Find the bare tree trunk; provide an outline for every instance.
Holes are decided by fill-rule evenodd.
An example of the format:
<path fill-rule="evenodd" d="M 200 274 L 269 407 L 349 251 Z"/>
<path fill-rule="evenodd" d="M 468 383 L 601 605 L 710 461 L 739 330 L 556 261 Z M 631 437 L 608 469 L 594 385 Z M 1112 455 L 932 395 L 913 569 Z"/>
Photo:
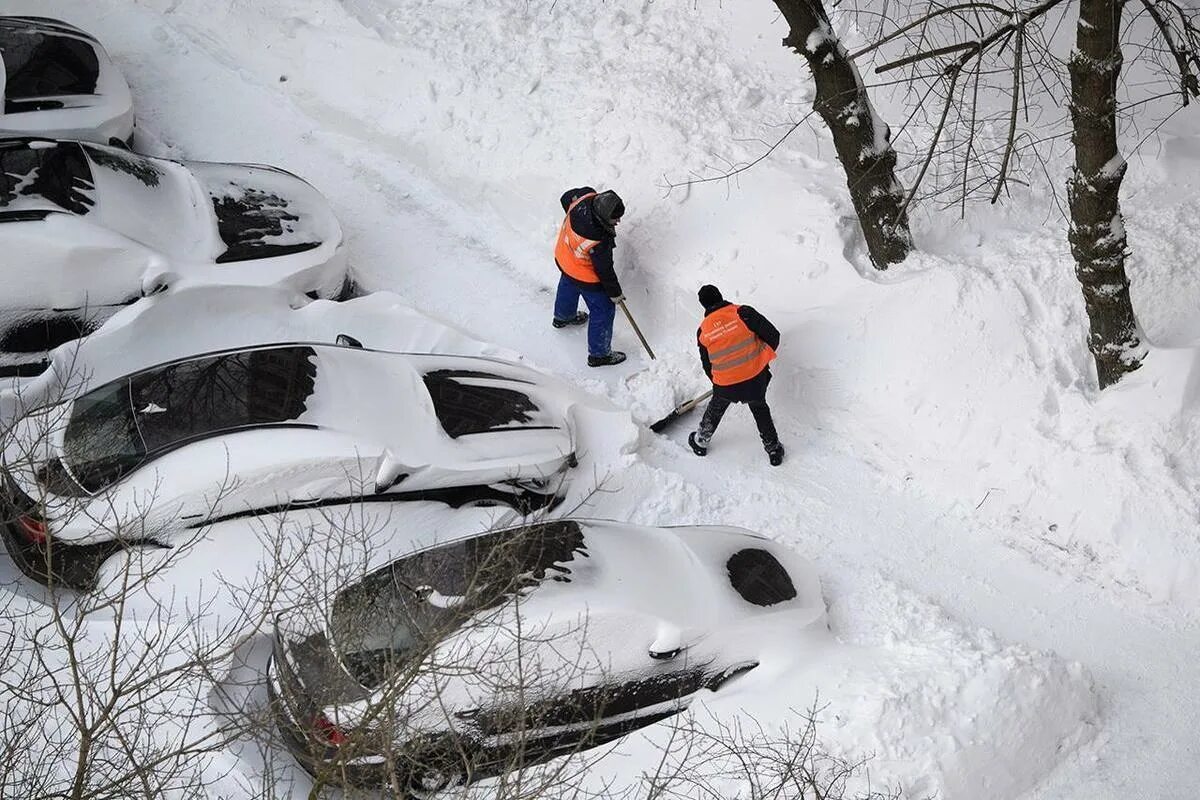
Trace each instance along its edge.
<path fill-rule="evenodd" d="M 1118 153 L 1116 137 L 1116 87 L 1123 61 L 1119 40 L 1121 16 L 1125 0 L 1081 0 L 1076 47 L 1069 60 L 1075 166 L 1068 187 L 1071 221 L 1069 238 L 1089 320 L 1088 346 L 1094 357 L 1101 389 L 1117 382 L 1125 374 L 1138 368 L 1146 354 L 1133 311 L 1125 265 L 1127 243 L 1119 203 L 1119 192 L 1127 164 Z"/>
<path fill-rule="evenodd" d="M 896 154 L 890 143 L 890 130 L 874 113 L 857 69 L 835 35 L 820 0 L 773 0 L 791 27 L 783 43 L 805 57 L 813 74 L 816 88 L 813 106 L 829 128 L 840 160 L 846 173 L 850 195 L 863 231 L 872 263 L 879 271 L 904 260 L 913 248 L 902 188 L 895 175 Z"/>

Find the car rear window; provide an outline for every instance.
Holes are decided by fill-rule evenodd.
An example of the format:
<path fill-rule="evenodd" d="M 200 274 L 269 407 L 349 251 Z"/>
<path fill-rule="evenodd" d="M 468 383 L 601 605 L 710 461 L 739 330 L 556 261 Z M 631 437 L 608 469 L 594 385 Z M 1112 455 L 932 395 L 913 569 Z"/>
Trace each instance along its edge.
<path fill-rule="evenodd" d="M 567 565 L 578 556 L 587 556 L 581 526 L 567 519 L 519 528 L 496 531 L 438 546 L 395 561 L 337 595 L 330 616 L 330 628 L 336 651 L 352 674 L 368 688 L 380 685 L 393 666 L 422 655 L 439 640 L 447 637 L 480 611 L 496 607 L 548 579 L 570 582 L 571 568 Z"/>
<path fill-rule="evenodd" d="M 88 492 L 96 492 L 115 482 L 145 461 L 146 451 L 130 406 L 127 380 L 120 380 L 106 385 L 85 394 L 75 400 L 64 436 L 63 459 L 72 477 Z"/>
<path fill-rule="evenodd" d="M 748 548 L 736 552 L 727 562 L 728 577 L 732 586 L 743 599 L 758 606 L 767 606 L 793 599 L 798 595 L 788 573 L 775 557 L 765 550 L 756 548 Z"/>
<path fill-rule="evenodd" d="M 486 381 L 503 381 L 511 383 L 516 381 L 492 373 L 466 370 L 437 370 L 424 374 L 424 381 L 433 402 L 435 413 L 442 427 L 452 439 L 467 435 L 514 428 L 546 428 L 550 426 L 527 426 L 539 409 L 526 393 L 508 388 L 487 385 Z"/>
<path fill-rule="evenodd" d="M 89 165 L 80 146 L 74 143 L 62 143 L 14 141 L 0 144 L 0 209 L 21 205 L 22 198 L 41 198 L 67 211 L 80 215 L 88 213 L 95 203 L 93 198 L 94 182 Z"/>
<path fill-rule="evenodd" d="M 149 460 L 189 441 L 214 436 L 241 428 L 293 423 L 306 409 L 307 400 L 313 391 L 316 371 L 314 350 L 308 347 L 292 347 L 220 354 L 162 366 L 110 383 L 76 399 L 64 438 L 64 461 L 80 485 L 90 492 L 100 491 Z"/>
<path fill-rule="evenodd" d="M 6 75 L 5 100 L 19 100 L 40 97 L 95 93 L 99 74 L 99 61 L 93 45 L 83 40 L 50 32 L 40 26 L 13 20 L 0 20 L 0 50 Z"/>
<path fill-rule="evenodd" d="M 310 239 L 296 227 L 301 217 L 292 211 L 287 200 L 275 193 L 251 187 L 238 186 L 236 194 L 212 198 L 213 208 L 217 220 L 218 232 L 227 249 L 215 259 L 218 264 L 285 256 L 318 248 L 321 243 Z"/>

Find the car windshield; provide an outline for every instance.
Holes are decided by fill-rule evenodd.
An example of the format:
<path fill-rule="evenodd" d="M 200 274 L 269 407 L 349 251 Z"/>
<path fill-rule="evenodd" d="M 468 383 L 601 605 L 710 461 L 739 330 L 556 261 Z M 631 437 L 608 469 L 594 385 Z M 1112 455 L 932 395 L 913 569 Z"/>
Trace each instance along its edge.
<path fill-rule="evenodd" d="M 330 632 L 334 648 L 349 672 L 367 688 L 375 688 L 406 663 L 424 657 L 440 641 L 465 625 L 473 616 L 532 590 L 546 579 L 569 582 L 571 570 L 566 565 L 579 554 L 586 555 L 582 530 L 574 521 L 562 520 L 526 527 L 491 532 L 428 549 L 392 563 L 336 595 L 330 615 Z"/>
<path fill-rule="evenodd" d="M 12 100 L 80 94 L 94 94 L 99 76 L 99 63 L 94 47 L 87 42 L 70 36 L 57 35 L 28 22 L 0 19 L 0 50 L 6 77 L 5 100 Z"/>
<path fill-rule="evenodd" d="M 94 183 L 89 164 L 79 144 L 65 143 L 12 141 L 0 144 L 0 211 L 19 210 L 24 207 L 46 207 L 47 202 L 64 210 L 80 215 L 87 214 L 94 205 Z"/>
<path fill-rule="evenodd" d="M 295 346 L 213 355 L 153 368 L 89 392 L 76 400 L 64 438 L 64 460 L 82 487 L 93 493 L 109 486 L 149 459 L 191 441 L 245 428 L 294 423 L 303 414 L 313 390 L 316 372 L 315 353 L 311 347 Z"/>

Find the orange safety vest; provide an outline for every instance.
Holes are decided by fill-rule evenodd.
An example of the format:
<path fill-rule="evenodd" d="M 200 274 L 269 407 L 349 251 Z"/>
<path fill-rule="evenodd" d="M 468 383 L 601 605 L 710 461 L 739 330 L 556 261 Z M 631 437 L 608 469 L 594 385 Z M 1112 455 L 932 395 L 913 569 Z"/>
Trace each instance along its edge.
<path fill-rule="evenodd" d="M 730 304 L 707 315 L 701 323 L 699 340 L 708 352 L 712 370 L 712 383 L 721 386 L 727 386 L 749 380 L 760 374 L 776 356 L 776 352 L 752 332 L 738 314 L 739 306 Z"/>
<path fill-rule="evenodd" d="M 594 192 L 579 197 L 569 206 L 556 241 L 555 260 L 562 271 L 570 277 L 585 283 L 596 284 L 601 282 L 592 263 L 590 252 L 600 241 L 583 238 L 573 230 L 570 224 L 570 213 L 579 202 L 595 196 Z"/>

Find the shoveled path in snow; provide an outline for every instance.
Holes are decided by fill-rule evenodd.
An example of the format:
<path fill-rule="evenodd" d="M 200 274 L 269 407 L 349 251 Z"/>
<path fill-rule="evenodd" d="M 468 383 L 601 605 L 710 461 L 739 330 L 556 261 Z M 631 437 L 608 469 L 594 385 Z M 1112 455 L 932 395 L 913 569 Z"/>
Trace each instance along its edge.
<path fill-rule="evenodd" d="M 778 423 L 790 457 L 781 469 L 769 469 L 740 409 L 730 419 L 709 459 L 696 459 L 680 444 L 686 424 L 666 438 L 645 434 L 630 472 L 640 479 L 620 494 L 603 498 L 605 515 L 645 522 L 725 522 L 745 525 L 795 543 L 820 566 L 834 612 L 870 589 L 877 572 L 933 600 L 961 621 L 991 629 L 1007 640 L 1054 651 L 1089 667 L 1104 701 L 1101 738 L 1029 796 L 1043 798 L 1190 797 L 1197 753 L 1193 742 L 1176 742 L 1165 732 L 1196 730 L 1200 719 L 1200 694 L 1190 690 L 1195 661 L 1193 621 L 1174 608 L 1153 606 L 1050 569 L 1003 545 L 1004 531 L 986 530 L 963 509 L 945 509 L 895 476 L 882 475 L 802 418 L 782 415 Z M 539 366 L 618 398 L 618 382 L 644 365 L 636 356 L 626 366 L 600 371 L 584 368 L 582 331 L 552 332 L 548 323 L 554 269 L 545 253 L 546 281 L 531 287 L 510 261 L 525 250 L 504 247 L 489 236 L 494 222 L 411 168 L 404 142 L 376 134 L 365 124 L 332 112 L 316 98 L 294 104 L 272 86 L 238 69 L 238 57 L 209 39 L 145 10 L 146 25 L 124 25 L 121 16 L 89 11 L 85 2 L 54 2 L 86 22 L 116 51 L 139 54 L 125 63 L 138 95 L 142 142 L 152 152 L 212 160 L 268 161 L 302 174 L 328 195 L 345 223 L 354 252 L 354 267 L 365 288 L 388 287 L 414 300 L 414 305 L 483 339 L 520 351 Z M 691 327 L 656 340 L 666 354 L 691 352 Z M 660 490 L 681 480 L 698 488 L 693 502 L 678 508 Z M 13 11 L 52 13 L 41 0 L 20 0 Z M 637 344 L 619 319 L 617 345 L 635 354 Z M 490 279 L 464 282 L 462 274 Z M 854 625 L 852 609 L 842 619 Z M 203 112 L 205 124 L 191 124 Z"/>

